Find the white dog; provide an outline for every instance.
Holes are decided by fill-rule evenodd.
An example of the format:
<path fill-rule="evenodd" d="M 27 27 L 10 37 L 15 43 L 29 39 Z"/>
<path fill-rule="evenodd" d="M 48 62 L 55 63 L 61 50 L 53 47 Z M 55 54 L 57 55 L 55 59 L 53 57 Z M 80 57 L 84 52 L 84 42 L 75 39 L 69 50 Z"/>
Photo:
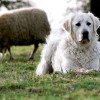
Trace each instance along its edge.
<path fill-rule="evenodd" d="M 49 73 L 52 71 L 57 72 L 61 72 L 65 73 L 69 71 L 70 70 L 74 70 L 78 67 L 82 68 L 85 70 L 89 70 L 91 69 L 99 71 L 100 69 L 100 44 L 97 40 L 97 29 L 99 28 L 100 24 L 100 23 L 97 17 L 96 17 L 91 13 L 77 13 L 75 14 L 71 14 L 70 18 L 67 19 L 63 25 L 64 27 L 62 30 L 61 28 L 59 32 L 54 34 L 54 33 L 50 35 L 47 39 L 47 43 L 44 47 L 43 52 L 42 50 L 41 60 L 36 70 L 36 75 L 42 75 L 48 73 Z"/>

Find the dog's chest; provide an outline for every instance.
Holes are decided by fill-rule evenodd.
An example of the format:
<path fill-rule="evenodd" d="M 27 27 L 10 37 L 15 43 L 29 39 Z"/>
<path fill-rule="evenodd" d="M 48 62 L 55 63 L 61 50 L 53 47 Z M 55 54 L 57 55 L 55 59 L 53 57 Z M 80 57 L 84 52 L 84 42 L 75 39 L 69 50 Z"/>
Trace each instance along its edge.
<path fill-rule="evenodd" d="M 82 66 L 86 66 L 90 64 L 89 63 L 93 62 L 96 58 L 97 59 L 99 54 L 98 53 L 96 49 L 97 48 L 87 48 L 89 49 L 83 48 L 85 49 L 76 49 L 74 53 L 73 54 L 74 59 Z"/>

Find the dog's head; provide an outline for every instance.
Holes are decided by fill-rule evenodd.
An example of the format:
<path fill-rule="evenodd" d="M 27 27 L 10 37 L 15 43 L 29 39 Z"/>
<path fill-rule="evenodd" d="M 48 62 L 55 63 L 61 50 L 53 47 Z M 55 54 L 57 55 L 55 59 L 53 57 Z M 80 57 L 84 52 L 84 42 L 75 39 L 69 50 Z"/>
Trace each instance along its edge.
<path fill-rule="evenodd" d="M 78 43 L 85 44 L 89 43 L 96 39 L 97 35 L 97 29 L 99 28 L 100 24 L 100 22 L 98 18 L 96 17 L 91 13 L 78 13 L 74 14 L 70 14 L 72 15 L 66 20 L 64 24 L 64 28 L 69 32 L 73 40 Z"/>

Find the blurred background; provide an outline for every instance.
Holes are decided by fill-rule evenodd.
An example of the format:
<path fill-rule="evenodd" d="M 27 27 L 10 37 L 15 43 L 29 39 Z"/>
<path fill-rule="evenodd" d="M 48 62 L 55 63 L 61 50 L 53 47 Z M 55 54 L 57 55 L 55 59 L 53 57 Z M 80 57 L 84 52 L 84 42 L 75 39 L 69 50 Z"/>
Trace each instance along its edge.
<path fill-rule="evenodd" d="M 64 17 L 65 16 L 66 16 L 71 12 L 81 11 L 86 12 L 91 11 L 89 12 L 95 13 L 93 14 L 100 18 L 100 14 L 98 10 L 99 10 L 100 6 L 99 7 L 100 3 L 100 0 L 0 0 L 0 13 L 4 12 L 8 10 L 20 8 L 25 7 L 35 7 L 40 8 L 46 11 L 47 14 L 51 25 L 52 25 L 52 28 L 58 27 L 59 24 L 58 24 Z"/>

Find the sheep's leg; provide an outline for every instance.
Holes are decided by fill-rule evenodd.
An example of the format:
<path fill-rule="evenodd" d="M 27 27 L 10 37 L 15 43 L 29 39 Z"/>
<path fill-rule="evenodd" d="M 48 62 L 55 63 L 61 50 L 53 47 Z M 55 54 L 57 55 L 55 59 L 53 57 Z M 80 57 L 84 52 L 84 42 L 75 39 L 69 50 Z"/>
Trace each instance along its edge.
<path fill-rule="evenodd" d="M 3 61 L 4 59 L 4 55 L 6 52 L 6 48 L 2 48 L 2 50 L 0 52 L 0 60 Z"/>
<path fill-rule="evenodd" d="M 36 44 L 34 44 L 34 49 L 30 58 L 28 59 L 34 59 L 34 55 L 37 50 L 39 46 L 38 43 Z"/>
<path fill-rule="evenodd" d="M 2 62 L 4 59 L 4 55 L 6 51 L 4 48 L 2 51 L 1 58 Z"/>
<path fill-rule="evenodd" d="M 10 55 L 10 60 L 14 60 L 13 59 L 10 47 L 7 48 Z"/>

